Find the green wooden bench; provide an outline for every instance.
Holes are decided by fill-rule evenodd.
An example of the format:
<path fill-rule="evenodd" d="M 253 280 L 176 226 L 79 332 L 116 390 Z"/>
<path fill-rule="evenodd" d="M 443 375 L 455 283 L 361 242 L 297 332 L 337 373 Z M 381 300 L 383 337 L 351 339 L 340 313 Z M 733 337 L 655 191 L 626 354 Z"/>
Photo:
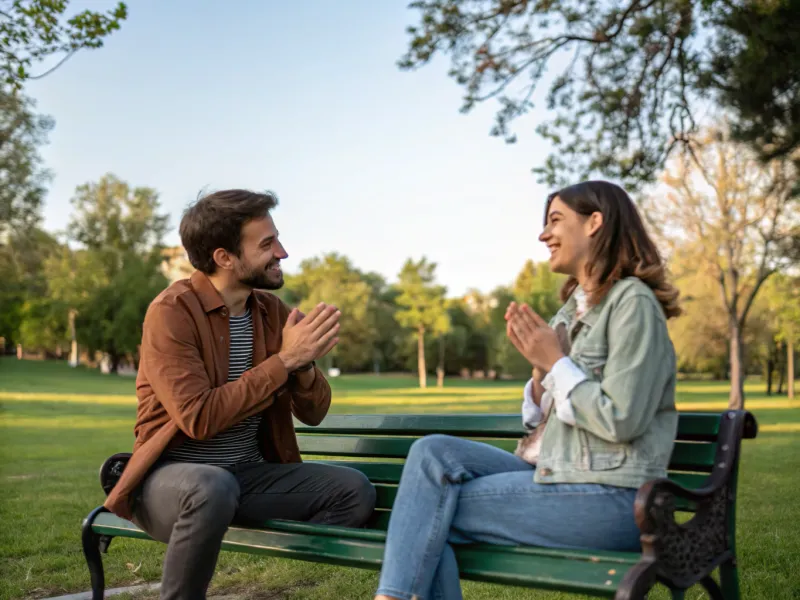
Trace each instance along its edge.
<path fill-rule="evenodd" d="M 756 437 L 757 426 L 752 414 L 740 410 L 721 413 L 681 413 L 677 438 L 671 460 L 669 478 L 648 482 L 639 491 L 634 512 L 642 534 L 642 554 L 481 545 L 455 547 L 462 578 L 466 579 L 624 599 L 644 598 L 657 581 L 669 586 L 674 598 L 682 598 L 684 590 L 699 582 L 713 598 L 739 599 L 735 546 L 735 519 L 738 463 L 741 439 Z M 512 452 L 522 431 L 519 415 L 366 415 L 330 416 L 317 428 L 296 424 L 300 446 L 305 459 L 348 465 L 364 472 L 377 487 L 377 507 L 368 528 L 356 529 L 277 520 L 266 521 L 260 529 L 231 526 L 224 539 L 223 550 L 274 556 L 376 570 L 381 568 L 386 530 L 404 459 L 413 440 L 430 433 L 443 433 L 484 441 Z M 152 539 L 139 528 L 98 506 L 83 522 L 83 547 L 90 572 L 94 600 L 103 599 L 104 579 L 101 552 L 107 552 L 112 537 Z M 108 458 L 101 469 L 101 479 L 107 494 L 126 463 L 127 453 Z M 719 585 L 711 576 L 719 569 Z"/>

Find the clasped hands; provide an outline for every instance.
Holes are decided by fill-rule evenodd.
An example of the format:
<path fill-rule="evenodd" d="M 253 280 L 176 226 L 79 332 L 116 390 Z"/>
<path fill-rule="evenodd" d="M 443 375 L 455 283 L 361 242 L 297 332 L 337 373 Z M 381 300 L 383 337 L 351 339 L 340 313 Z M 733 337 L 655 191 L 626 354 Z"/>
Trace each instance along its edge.
<path fill-rule="evenodd" d="M 338 333 L 340 328 L 339 321 L 341 313 L 336 306 L 320 303 L 306 316 L 295 307 L 289 314 L 283 330 L 282 344 L 279 356 L 289 373 L 324 356 L 339 342 Z"/>
<path fill-rule="evenodd" d="M 515 302 L 511 302 L 508 307 L 505 316 L 507 322 L 506 331 L 508 337 L 514 346 L 532 366 L 534 370 L 534 378 L 541 381 L 543 374 L 548 373 L 556 362 L 565 356 L 562 343 L 555 330 L 526 304 L 519 305 Z"/>

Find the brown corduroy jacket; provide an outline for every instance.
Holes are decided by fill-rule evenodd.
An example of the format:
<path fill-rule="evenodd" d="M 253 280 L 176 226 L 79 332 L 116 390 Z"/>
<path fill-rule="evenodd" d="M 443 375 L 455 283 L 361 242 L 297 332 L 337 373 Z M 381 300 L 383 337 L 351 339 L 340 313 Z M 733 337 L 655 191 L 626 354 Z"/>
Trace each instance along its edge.
<path fill-rule="evenodd" d="M 288 373 L 277 354 L 282 344 L 282 330 L 290 310 L 279 298 L 266 292 L 254 291 L 248 301 L 253 315 L 254 342 L 253 367 L 235 381 L 227 383 L 229 354 L 229 312 L 218 292 L 204 273 L 196 272 L 190 278 L 173 283 L 152 302 L 145 316 L 138 374 L 136 381 L 138 404 L 133 453 L 121 477 L 107 498 L 104 507 L 121 517 L 131 519 L 133 493 L 165 450 L 180 444 L 187 438 L 208 439 L 253 414 L 263 414 L 258 432 L 261 450 L 266 461 L 279 463 L 301 462 L 292 416 L 309 425 L 318 425 L 328 412 L 331 399 L 330 385 L 318 369 L 313 383 L 307 390 Z"/>

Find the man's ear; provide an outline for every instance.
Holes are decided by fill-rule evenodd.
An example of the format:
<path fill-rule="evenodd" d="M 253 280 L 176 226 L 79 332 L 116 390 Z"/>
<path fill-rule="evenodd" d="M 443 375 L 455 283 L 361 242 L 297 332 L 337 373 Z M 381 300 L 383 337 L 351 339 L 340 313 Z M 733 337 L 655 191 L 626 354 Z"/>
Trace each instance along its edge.
<path fill-rule="evenodd" d="M 233 270 L 235 265 L 234 264 L 233 256 L 229 252 L 222 248 L 217 248 L 212 255 L 212 259 L 213 258 L 218 268 L 224 270 Z"/>
<path fill-rule="evenodd" d="M 604 221 L 602 213 L 598 211 L 594 211 L 588 218 L 586 222 L 587 235 L 590 237 L 594 236 L 601 228 Z"/>

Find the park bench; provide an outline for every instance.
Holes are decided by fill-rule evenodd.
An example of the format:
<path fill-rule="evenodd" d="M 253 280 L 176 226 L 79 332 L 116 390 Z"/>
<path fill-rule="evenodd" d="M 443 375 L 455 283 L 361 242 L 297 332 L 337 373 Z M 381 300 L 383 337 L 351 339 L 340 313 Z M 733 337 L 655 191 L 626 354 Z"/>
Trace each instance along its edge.
<path fill-rule="evenodd" d="M 713 599 L 739 599 L 739 591 L 735 549 L 735 526 L 738 465 L 741 439 L 756 437 L 757 425 L 752 415 L 742 410 L 719 413 L 681 413 L 668 478 L 650 481 L 639 489 L 634 513 L 641 532 L 642 553 L 546 549 L 537 547 L 473 545 L 455 547 L 462 578 L 523 587 L 539 588 L 622 599 L 644 598 L 657 581 L 669 587 L 674 598 L 683 598 L 683 590 L 700 583 Z M 377 570 L 381 568 L 386 528 L 405 456 L 414 440 L 429 433 L 444 433 L 482 441 L 512 451 L 522 431 L 519 415 L 331 415 L 315 428 L 295 423 L 303 459 L 353 466 L 367 475 L 377 488 L 377 507 L 368 528 L 357 529 L 278 520 L 265 521 L 262 528 L 230 527 L 222 545 L 223 550 L 281 557 Z M 101 555 L 114 537 L 152 539 L 135 525 L 99 507 L 84 520 L 82 542 L 90 573 L 94 600 L 104 598 L 104 576 Z M 101 469 L 101 483 L 108 494 L 129 455 L 121 454 L 107 459 Z M 718 568 L 719 584 L 711 575 Z"/>

